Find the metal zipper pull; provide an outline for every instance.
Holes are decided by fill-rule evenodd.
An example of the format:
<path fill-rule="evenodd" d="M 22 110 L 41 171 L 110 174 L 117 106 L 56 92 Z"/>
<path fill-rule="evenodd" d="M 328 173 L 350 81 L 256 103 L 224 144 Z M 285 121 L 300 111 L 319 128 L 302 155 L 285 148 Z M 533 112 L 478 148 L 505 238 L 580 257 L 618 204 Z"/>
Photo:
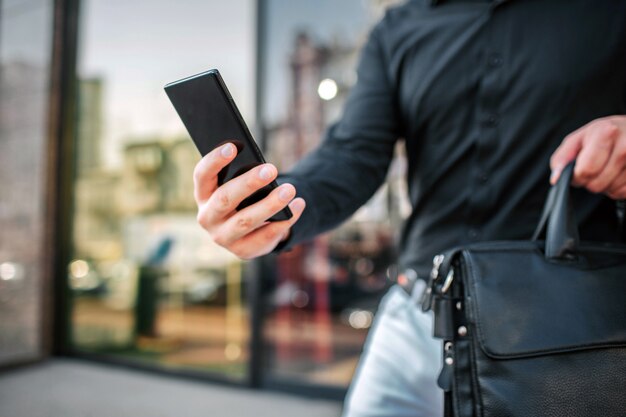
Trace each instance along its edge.
<path fill-rule="evenodd" d="M 439 274 L 439 269 L 443 262 L 445 258 L 443 254 L 437 254 L 433 259 L 433 266 L 431 270 L 430 276 L 431 280 L 435 280 L 438 278 Z"/>
<path fill-rule="evenodd" d="M 429 282 L 424 291 L 422 295 L 421 302 L 421 308 L 423 312 L 429 311 L 432 307 L 432 300 L 434 285 L 438 278 L 439 274 L 439 269 L 444 260 L 444 254 L 437 254 L 433 259 L 433 266 L 430 273 L 430 277 Z"/>
<path fill-rule="evenodd" d="M 437 383 L 440 388 L 446 392 L 450 392 L 452 388 L 453 383 L 454 371 L 454 359 L 453 344 L 450 342 L 446 342 L 444 346 L 444 361 L 443 366 L 438 378 Z"/>
<path fill-rule="evenodd" d="M 444 294 L 449 290 L 453 282 L 454 278 L 454 270 L 451 268 L 449 271 L 443 284 L 442 283 L 441 293 Z"/>

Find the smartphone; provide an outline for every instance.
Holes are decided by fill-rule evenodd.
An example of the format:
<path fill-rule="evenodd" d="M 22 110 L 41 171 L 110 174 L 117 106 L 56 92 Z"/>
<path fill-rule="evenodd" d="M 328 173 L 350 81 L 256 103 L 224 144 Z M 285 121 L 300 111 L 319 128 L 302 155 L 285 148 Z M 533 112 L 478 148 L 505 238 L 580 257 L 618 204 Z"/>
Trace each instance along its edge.
<path fill-rule="evenodd" d="M 265 162 L 264 158 L 243 119 L 223 80 L 217 69 L 211 70 L 172 82 L 165 85 L 164 89 L 192 139 L 198 149 L 203 156 L 223 144 L 230 142 L 237 146 L 238 153 L 234 160 L 218 174 L 218 186 Z M 239 210 L 261 200 L 279 185 L 274 181 L 244 200 L 236 209 Z M 292 211 L 287 206 L 269 219 L 269 221 L 277 221 L 286 220 L 292 217 Z"/>

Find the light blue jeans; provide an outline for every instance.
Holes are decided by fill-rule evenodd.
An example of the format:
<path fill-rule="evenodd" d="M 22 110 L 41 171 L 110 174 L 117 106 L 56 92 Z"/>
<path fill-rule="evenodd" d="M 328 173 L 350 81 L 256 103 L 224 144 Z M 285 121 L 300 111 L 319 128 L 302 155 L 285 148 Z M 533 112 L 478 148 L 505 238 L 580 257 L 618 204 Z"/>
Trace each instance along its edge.
<path fill-rule="evenodd" d="M 443 417 L 443 392 L 435 383 L 442 364 L 441 341 L 432 338 L 432 313 L 423 313 L 416 303 L 424 286 L 422 282 L 418 282 L 416 289 L 410 297 L 401 287 L 393 286 L 383 298 L 372 327 L 365 343 L 362 355 L 344 405 L 343 417 L 405 417 Z"/>

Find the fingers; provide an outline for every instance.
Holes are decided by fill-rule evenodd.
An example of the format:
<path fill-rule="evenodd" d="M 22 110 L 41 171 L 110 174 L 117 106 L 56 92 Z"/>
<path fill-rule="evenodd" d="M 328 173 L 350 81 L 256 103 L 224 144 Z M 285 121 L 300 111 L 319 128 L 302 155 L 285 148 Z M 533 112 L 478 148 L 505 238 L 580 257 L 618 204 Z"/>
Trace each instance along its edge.
<path fill-rule="evenodd" d="M 553 154 L 550 161 L 550 165 L 552 172 L 550 180 L 551 184 L 555 184 L 560 176 L 561 173 L 567 164 L 576 159 L 582 147 L 582 142 L 585 135 L 581 128 L 566 137 Z"/>
<path fill-rule="evenodd" d="M 199 208 L 198 213 L 198 221 L 210 235 L 214 241 L 242 258 L 247 259 L 271 252 L 289 232 L 291 227 L 299 218 L 305 206 L 303 198 L 294 198 L 297 192 L 292 184 L 284 184 L 276 188 L 260 201 L 237 212 L 237 208 L 243 200 L 270 183 L 277 178 L 277 170 L 272 164 L 262 164 L 218 187 L 218 173 L 236 157 L 236 147 L 231 144 L 225 144 L 206 155 L 196 166 L 194 172 L 194 195 Z M 291 208 L 293 215 L 291 219 L 279 222 L 267 222 L 271 217 L 287 206 Z"/>
<path fill-rule="evenodd" d="M 613 199 L 622 199 L 626 198 L 626 168 L 624 168 L 606 188 L 603 192 Z"/>
<path fill-rule="evenodd" d="M 626 141 L 614 141 L 614 147 L 608 160 L 600 173 L 583 185 L 589 190 L 595 193 L 606 193 L 608 194 L 613 191 L 616 187 L 620 187 L 625 180 L 626 182 L 624 171 L 626 167 Z"/>
<path fill-rule="evenodd" d="M 565 138 L 563 142 L 552 156 L 550 164 L 552 169 L 550 183 L 555 184 L 564 167 L 571 161 L 576 160 L 572 181 L 573 185 L 582 186 L 595 193 L 605 193 L 615 198 L 622 198 L 626 197 L 624 186 L 626 182 L 626 123 L 626 116 L 613 116 L 596 120 L 584 126 Z"/>
<path fill-rule="evenodd" d="M 243 259 L 250 259 L 267 254 L 273 250 L 289 233 L 290 229 L 299 219 L 306 206 L 305 201 L 301 198 L 296 198 L 288 205 L 294 215 L 289 220 L 267 223 L 239 240 L 231 246 L 230 250 L 236 255 Z"/>
<path fill-rule="evenodd" d="M 216 242 L 221 245 L 227 247 L 262 226 L 275 214 L 286 207 L 296 194 L 295 186 L 288 184 L 284 184 L 271 191 L 263 200 L 241 210 L 222 223 L 216 231 L 213 237 Z"/>
<path fill-rule="evenodd" d="M 196 201 L 199 205 L 209 198 L 217 188 L 217 177 L 219 172 L 234 159 L 237 153 L 236 147 L 230 142 L 215 149 L 203 157 L 195 167 L 193 176 L 194 180 L 194 196 Z"/>
<path fill-rule="evenodd" d="M 204 220 L 210 224 L 222 221 L 224 219 L 231 216 L 242 201 L 260 189 L 273 181 L 277 175 L 277 170 L 272 164 L 264 164 L 258 166 L 218 187 L 210 196 L 202 208 Z"/>
<path fill-rule="evenodd" d="M 591 182 L 596 188 L 598 183 L 605 186 L 612 181 L 617 172 L 621 171 L 621 167 L 611 166 L 608 165 L 609 159 L 613 159 L 614 163 L 616 158 L 612 156 L 616 137 L 616 131 L 608 124 L 598 122 L 586 129 L 585 136 L 583 140 L 583 146 L 576 160 L 573 179 L 574 185 L 587 187 Z M 595 192 L 602 191 L 603 187 L 597 190 L 589 189 Z M 605 171 L 607 175 L 600 175 Z"/>

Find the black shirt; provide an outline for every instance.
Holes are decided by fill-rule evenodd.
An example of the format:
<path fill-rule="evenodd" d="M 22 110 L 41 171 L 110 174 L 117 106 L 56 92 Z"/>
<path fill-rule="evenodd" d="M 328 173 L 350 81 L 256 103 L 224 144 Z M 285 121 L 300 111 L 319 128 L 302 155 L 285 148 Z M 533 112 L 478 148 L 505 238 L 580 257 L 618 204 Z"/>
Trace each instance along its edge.
<path fill-rule="evenodd" d="M 280 179 L 293 183 L 308 205 L 292 232 L 288 247 L 338 225 L 369 199 L 385 179 L 396 141 L 403 137 L 407 152 L 409 197 L 413 208 L 402 233 L 400 264 L 426 275 L 433 256 L 447 248 L 475 241 L 529 238 L 538 220 L 549 185 L 549 157 L 566 135 L 596 118 L 626 113 L 626 0 L 418 1 L 392 8 L 370 34 L 358 65 L 358 80 L 347 101 L 341 120 L 329 129 L 321 146 Z M 576 197 L 582 239 L 618 240 L 615 203 L 602 195 L 592 195 L 581 189 Z"/>

